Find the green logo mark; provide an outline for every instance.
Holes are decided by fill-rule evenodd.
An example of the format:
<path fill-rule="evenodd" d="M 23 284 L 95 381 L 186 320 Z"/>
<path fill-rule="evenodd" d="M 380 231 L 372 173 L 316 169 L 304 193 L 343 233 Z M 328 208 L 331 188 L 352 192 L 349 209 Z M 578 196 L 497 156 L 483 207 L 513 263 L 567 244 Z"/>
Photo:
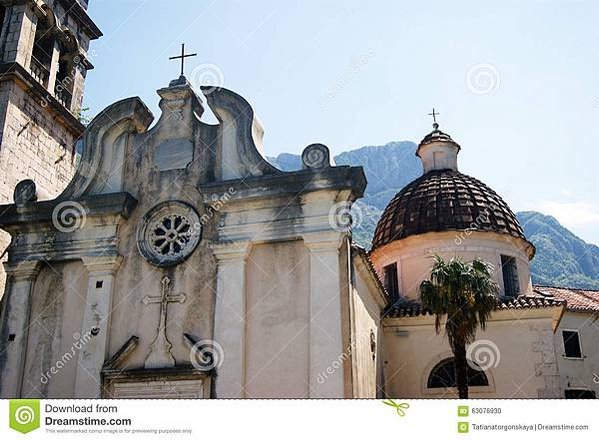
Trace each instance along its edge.
<path fill-rule="evenodd" d="M 461 417 L 467 417 L 469 414 L 469 407 L 467 406 L 458 406 L 458 416 Z"/>
<path fill-rule="evenodd" d="M 402 417 L 406 415 L 406 414 L 405 410 L 409 408 L 409 404 L 404 402 L 400 403 L 398 403 L 391 399 L 388 399 L 383 401 L 384 404 L 395 408 L 398 415 Z"/>
<path fill-rule="evenodd" d="M 40 427 L 40 401 L 35 399 L 21 399 L 17 400 L 10 400 L 9 405 L 9 427 L 24 434 L 28 433 Z"/>
<path fill-rule="evenodd" d="M 469 431 L 469 423 L 467 422 L 458 422 L 458 426 L 457 427 L 458 433 L 468 433 Z"/>

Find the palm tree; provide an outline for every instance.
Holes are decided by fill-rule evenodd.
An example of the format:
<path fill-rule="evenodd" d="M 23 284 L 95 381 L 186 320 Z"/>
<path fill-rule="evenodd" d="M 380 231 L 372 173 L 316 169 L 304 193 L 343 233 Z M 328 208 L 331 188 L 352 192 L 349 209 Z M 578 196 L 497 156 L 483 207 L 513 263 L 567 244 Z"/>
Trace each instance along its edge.
<path fill-rule="evenodd" d="M 492 278 L 493 266 L 477 258 L 470 263 L 463 261 L 456 257 L 447 262 L 439 256 L 435 256 L 435 262 L 432 268 L 430 279 L 422 282 L 420 286 L 422 306 L 435 315 L 435 328 L 438 335 L 440 333 L 442 317 L 446 316 L 445 333 L 454 356 L 454 366 L 459 398 L 468 398 L 468 365 L 466 357 L 466 346 L 474 341 L 478 327 L 484 330 L 487 321 L 498 302 L 497 295 L 498 287 Z"/>

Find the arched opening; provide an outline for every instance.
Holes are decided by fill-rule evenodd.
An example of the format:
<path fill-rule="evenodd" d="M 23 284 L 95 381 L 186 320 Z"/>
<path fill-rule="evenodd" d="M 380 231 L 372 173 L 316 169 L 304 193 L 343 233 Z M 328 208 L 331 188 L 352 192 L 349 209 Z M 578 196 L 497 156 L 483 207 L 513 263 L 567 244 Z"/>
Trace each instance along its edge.
<path fill-rule="evenodd" d="M 456 387 L 457 383 L 455 375 L 454 357 L 445 359 L 440 362 L 432 369 L 427 381 L 427 388 L 447 388 Z M 489 381 L 484 371 L 475 369 L 468 365 L 468 386 L 489 386 Z"/>
<path fill-rule="evenodd" d="M 64 30 L 64 35 L 59 42 L 60 54 L 56 76 L 54 91 L 55 96 L 59 102 L 69 110 L 71 110 L 76 68 L 81 60 L 79 54 L 79 44 L 75 35 L 70 30 Z"/>
<path fill-rule="evenodd" d="M 30 66 L 31 72 L 35 79 L 45 87 L 47 87 L 50 74 L 55 38 L 48 23 L 40 19 L 37 24 Z"/>

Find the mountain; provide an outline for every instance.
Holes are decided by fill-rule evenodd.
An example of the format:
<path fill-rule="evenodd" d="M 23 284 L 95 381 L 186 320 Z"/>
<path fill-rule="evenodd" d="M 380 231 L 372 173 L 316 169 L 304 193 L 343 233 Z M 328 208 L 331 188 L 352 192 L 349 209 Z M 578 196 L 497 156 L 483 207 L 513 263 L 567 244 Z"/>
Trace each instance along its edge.
<path fill-rule="evenodd" d="M 417 145 L 409 141 L 400 141 L 398 142 L 390 142 L 382 146 L 367 146 L 354 150 L 344 152 L 334 157 L 334 161 L 338 165 L 363 166 L 368 182 L 366 193 L 362 202 L 382 211 L 398 190 L 422 174 L 422 164 L 415 154 Z M 287 153 L 283 153 L 276 157 L 266 157 L 269 162 L 283 171 L 292 171 L 301 169 L 301 156 Z"/>
<path fill-rule="evenodd" d="M 364 197 L 354 205 L 354 211 L 359 210 L 359 213 L 354 213 L 355 218 L 359 217 L 360 221 L 354 223 L 353 238 L 357 243 L 368 249 L 370 245 L 378 220 L 387 204 L 399 190 L 422 174 L 422 167 L 421 162 L 415 154 L 417 145 L 409 141 L 394 141 L 382 146 L 367 146 L 354 150 L 344 152 L 334 157 L 334 162 L 339 165 L 363 166 L 368 183 Z M 293 171 L 301 169 L 301 156 L 287 153 L 283 153 L 276 157 L 266 157 L 271 164 L 284 171 Z"/>
<path fill-rule="evenodd" d="M 393 196 L 407 184 L 422 175 L 422 164 L 415 154 L 417 145 L 411 141 L 388 142 L 382 146 L 368 146 L 342 153 L 333 158 L 337 165 L 363 166 L 368 183 L 364 197 L 353 205 L 355 223 L 353 233 L 354 241 L 369 250 L 376 225 L 384 209 Z M 531 266 L 533 283 L 539 284 L 590 289 L 599 289 L 599 247 L 585 242 L 563 226 L 553 217 L 531 211 L 516 214 L 524 229 L 525 235 L 535 245 L 537 252 Z M 292 171 L 301 169 L 301 156 L 292 154 L 284 153 L 276 157 L 267 157 L 268 161 L 281 170 Z"/>
<path fill-rule="evenodd" d="M 539 284 L 590 289 L 599 289 L 599 247 L 585 242 L 560 224 L 554 217 L 537 212 L 531 211 L 517 213 L 518 219 L 523 227 L 526 236 L 535 246 L 537 250 L 536 256 L 532 261 L 531 268 L 533 283 Z"/>

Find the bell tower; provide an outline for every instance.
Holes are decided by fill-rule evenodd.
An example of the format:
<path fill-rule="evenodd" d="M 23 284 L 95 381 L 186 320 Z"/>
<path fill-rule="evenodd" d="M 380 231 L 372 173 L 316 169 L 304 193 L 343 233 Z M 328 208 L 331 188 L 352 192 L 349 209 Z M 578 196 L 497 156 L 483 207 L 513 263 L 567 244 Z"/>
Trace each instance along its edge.
<path fill-rule="evenodd" d="M 73 176 L 76 163 L 76 145 L 85 128 L 82 122 L 82 102 L 86 72 L 93 68 L 88 52 L 91 41 L 103 35 L 87 12 L 88 0 L 0 0 L 0 203 L 12 203 L 13 191 L 17 183 L 25 178 L 34 180 L 41 193 L 51 197 L 57 196 Z M 0 240 L 0 254 L 9 246 L 8 234 L 2 233 Z M 4 274 L 0 278 L 0 287 L 3 292 Z"/>

